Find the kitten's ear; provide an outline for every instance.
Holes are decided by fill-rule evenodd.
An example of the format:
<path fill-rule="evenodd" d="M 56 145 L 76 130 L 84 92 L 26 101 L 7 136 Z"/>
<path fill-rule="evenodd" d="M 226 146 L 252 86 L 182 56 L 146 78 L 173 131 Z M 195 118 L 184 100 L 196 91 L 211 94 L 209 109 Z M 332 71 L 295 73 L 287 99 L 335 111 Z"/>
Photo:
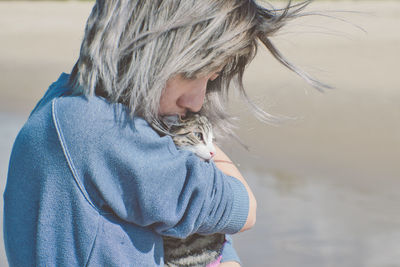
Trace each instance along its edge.
<path fill-rule="evenodd" d="M 166 128 L 162 122 L 161 123 L 159 122 L 152 122 L 150 125 L 155 132 L 157 132 L 160 137 L 167 135 L 169 135 L 169 129 Z"/>

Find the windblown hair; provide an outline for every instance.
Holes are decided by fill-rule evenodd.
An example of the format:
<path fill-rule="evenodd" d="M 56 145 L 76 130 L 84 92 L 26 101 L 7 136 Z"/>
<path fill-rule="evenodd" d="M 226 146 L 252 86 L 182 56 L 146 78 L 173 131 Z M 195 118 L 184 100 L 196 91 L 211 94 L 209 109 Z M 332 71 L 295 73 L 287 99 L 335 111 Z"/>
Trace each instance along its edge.
<path fill-rule="evenodd" d="M 232 125 L 230 117 L 225 108 L 230 87 L 236 88 L 255 112 L 256 116 L 265 121 L 270 121 L 274 118 L 256 106 L 248 98 L 243 86 L 243 72 L 256 54 L 259 41 L 267 48 L 277 60 L 304 78 L 314 86 L 318 88 L 323 86 L 285 60 L 269 39 L 289 20 L 302 15 L 302 11 L 310 1 L 292 5 L 289 0 L 287 7 L 282 9 L 267 8 L 252 0 L 97 0 L 87 22 L 79 58 L 72 71 L 70 82 L 75 94 L 100 95 L 111 101 L 125 104 L 129 109 L 131 115 L 140 116 L 156 125 L 161 125 L 158 113 L 160 99 L 167 80 L 175 75 L 180 74 L 189 79 L 208 74 L 223 67 L 219 77 L 208 84 L 205 102 L 201 111 L 210 121 L 212 125 L 226 133 L 231 134 Z"/>

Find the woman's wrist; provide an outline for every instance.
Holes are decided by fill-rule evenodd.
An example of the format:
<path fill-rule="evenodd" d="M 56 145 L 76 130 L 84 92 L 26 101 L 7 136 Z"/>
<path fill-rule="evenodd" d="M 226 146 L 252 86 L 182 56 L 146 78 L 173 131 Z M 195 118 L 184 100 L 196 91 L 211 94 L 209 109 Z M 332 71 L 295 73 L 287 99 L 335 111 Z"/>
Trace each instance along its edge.
<path fill-rule="evenodd" d="M 219 160 L 215 159 L 214 162 L 217 163 L 217 162 L 220 163 L 225 163 L 234 165 L 235 164 L 231 161 L 227 160 Z"/>

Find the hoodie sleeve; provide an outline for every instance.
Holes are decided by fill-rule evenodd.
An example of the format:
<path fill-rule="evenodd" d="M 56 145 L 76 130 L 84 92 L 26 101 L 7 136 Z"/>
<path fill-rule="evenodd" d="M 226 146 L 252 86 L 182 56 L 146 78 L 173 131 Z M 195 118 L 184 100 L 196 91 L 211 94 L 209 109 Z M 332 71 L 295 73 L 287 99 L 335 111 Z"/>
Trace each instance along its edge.
<path fill-rule="evenodd" d="M 240 181 L 224 174 L 211 162 L 204 162 L 190 152 L 177 150 L 170 137 L 160 137 L 143 119 L 137 118 L 131 119 L 122 105 L 109 103 L 98 97 L 86 98 L 78 96 L 69 96 L 53 100 L 52 105 L 53 122 L 67 162 L 77 184 L 89 202 L 101 213 L 110 213 L 122 220 L 152 229 L 160 234 L 178 237 L 185 237 L 196 232 L 204 234 L 219 232 L 232 234 L 238 232 L 246 222 L 249 202 L 246 189 Z"/>

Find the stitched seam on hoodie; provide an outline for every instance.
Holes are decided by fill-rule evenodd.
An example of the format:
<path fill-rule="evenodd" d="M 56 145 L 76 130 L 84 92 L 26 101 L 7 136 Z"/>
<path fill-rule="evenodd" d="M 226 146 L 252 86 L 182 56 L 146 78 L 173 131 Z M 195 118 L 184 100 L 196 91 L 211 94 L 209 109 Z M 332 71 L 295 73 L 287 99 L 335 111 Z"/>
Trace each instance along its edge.
<path fill-rule="evenodd" d="M 56 100 L 55 98 L 52 102 L 52 115 L 53 121 L 57 134 L 59 141 L 61 146 L 68 165 L 76 183 L 80 191 L 88 203 L 98 212 L 100 212 L 99 211 L 90 199 L 86 191 L 78 178 L 78 175 L 75 167 L 73 163 L 72 158 L 67 148 L 65 140 L 59 123 L 57 118 L 56 109 L 55 104 L 56 106 Z"/>

